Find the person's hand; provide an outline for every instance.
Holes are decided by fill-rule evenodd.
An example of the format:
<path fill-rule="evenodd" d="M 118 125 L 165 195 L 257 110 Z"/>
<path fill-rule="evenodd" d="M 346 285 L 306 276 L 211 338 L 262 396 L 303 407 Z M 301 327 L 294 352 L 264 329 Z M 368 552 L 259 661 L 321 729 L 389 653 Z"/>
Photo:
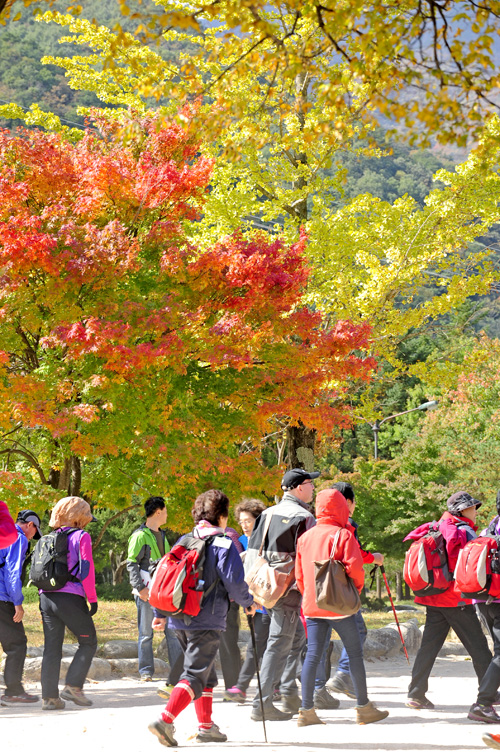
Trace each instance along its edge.
<path fill-rule="evenodd" d="M 145 586 L 138 594 L 140 599 L 143 601 L 147 602 L 149 598 L 149 589 L 146 587 Z"/>
<path fill-rule="evenodd" d="M 379 566 L 382 566 L 384 561 L 384 555 L 380 553 L 375 553 L 373 554 L 374 558 L 374 563 Z"/>
<path fill-rule="evenodd" d="M 90 603 L 89 608 L 89 612 L 91 616 L 93 616 L 97 613 L 98 607 L 98 603 L 97 601 L 95 602 Z"/>
<path fill-rule="evenodd" d="M 154 617 L 152 622 L 152 626 L 153 630 L 160 631 L 164 631 L 166 626 L 166 619 L 164 616 L 163 618 L 159 617 Z"/>
<path fill-rule="evenodd" d="M 24 610 L 22 606 L 23 605 L 16 605 L 15 608 L 15 613 L 13 617 L 13 621 L 17 623 L 21 622 L 23 620 L 24 614 Z"/>
<path fill-rule="evenodd" d="M 257 607 L 255 603 L 254 603 L 249 607 L 245 608 L 245 614 L 249 616 L 253 616 L 256 613 Z"/>

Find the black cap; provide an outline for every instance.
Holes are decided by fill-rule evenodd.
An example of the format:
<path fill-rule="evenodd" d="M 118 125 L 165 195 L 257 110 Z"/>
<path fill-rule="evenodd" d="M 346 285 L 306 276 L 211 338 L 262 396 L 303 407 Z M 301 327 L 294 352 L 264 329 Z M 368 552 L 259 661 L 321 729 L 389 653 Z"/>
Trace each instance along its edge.
<path fill-rule="evenodd" d="M 458 491 L 447 500 L 447 508 L 449 512 L 455 515 L 468 508 L 473 507 L 479 508 L 482 504 L 481 502 L 473 497 L 465 491 Z"/>
<path fill-rule="evenodd" d="M 287 471 L 283 477 L 281 484 L 281 488 L 284 490 L 291 490 L 302 484 L 305 480 L 312 480 L 320 476 L 320 472 L 314 472 L 310 473 L 300 468 L 298 469 L 294 469 Z"/>
<path fill-rule="evenodd" d="M 23 523 L 33 522 L 37 530 L 33 537 L 36 541 L 41 538 L 41 522 L 39 516 L 34 511 L 30 510 L 22 510 L 18 513 L 16 522 L 25 522 Z"/>

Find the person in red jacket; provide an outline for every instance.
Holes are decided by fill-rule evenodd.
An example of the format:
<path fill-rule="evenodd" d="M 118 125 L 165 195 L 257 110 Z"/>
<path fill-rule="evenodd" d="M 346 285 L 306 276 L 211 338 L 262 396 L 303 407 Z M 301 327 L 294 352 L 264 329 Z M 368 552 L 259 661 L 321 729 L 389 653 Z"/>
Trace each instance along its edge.
<path fill-rule="evenodd" d="M 480 683 L 492 659 L 488 644 L 471 601 L 463 598 L 453 579 L 447 590 L 440 594 L 415 597 L 415 602 L 426 606 L 426 617 L 421 646 L 416 656 L 408 692 L 407 706 L 416 709 L 431 709 L 435 706 L 426 696 L 428 681 L 432 668 L 451 627 L 455 632 L 471 657 L 476 674 Z M 438 522 L 439 529 L 445 539 L 449 571 L 454 571 L 459 553 L 468 541 L 476 537 L 477 527 L 475 523 L 477 509 L 481 506 L 480 502 L 464 491 L 458 491 L 447 500 L 447 509 Z M 425 523 L 409 534 L 404 540 L 417 540 L 427 533 L 430 523 Z"/>
<path fill-rule="evenodd" d="M 336 537 L 339 532 L 334 559 L 341 560 L 359 592 L 364 584 L 363 561 L 359 546 L 349 525 L 349 511 L 345 497 L 336 488 L 320 491 L 316 500 L 317 525 L 302 535 L 297 544 L 296 573 L 297 586 L 303 595 L 302 609 L 306 620 L 308 641 L 306 656 L 302 671 L 302 706 L 299 712 L 298 725 L 303 726 L 322 723 L 316 714 L 313 700 L 316 671 L 324 649 L 325 642 L 331 626 L 338 633 L 348 653 L 352 677 L 357 699 L 357 722 L 361 724 L 376 722 L 387 717 L 388 712 L 379 710 L 368 700 L 362 646 L 354 615 L 344 616 L 317 607 L 314 561 L 330 558 Z"/>
<path fill-rule="evenodd" d="M 6 548 L 13 544 L 17 540 L 18 534 L 15 524 L 9 512 L 7 505 L 2 501 L 0 501 L 0 549 Z"/>

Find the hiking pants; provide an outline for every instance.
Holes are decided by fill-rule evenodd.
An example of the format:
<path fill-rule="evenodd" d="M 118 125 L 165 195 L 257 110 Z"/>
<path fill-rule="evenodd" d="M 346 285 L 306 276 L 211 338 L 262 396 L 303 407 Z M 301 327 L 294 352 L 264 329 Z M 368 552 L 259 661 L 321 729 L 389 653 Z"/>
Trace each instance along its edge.
<path fill-rule="evenodd" d="M 485 603 L 479 603 L 478 608 L 485 619 L 494 643 L 494 655 L 488 668 L 480 684 L 477 699 L 477 703 L 490 706 L 493 704 L 500 684 L 500 602 L 495 602 L 488 605 Z"/>
<path fill-rule="evenodd" d="M 273 693 L 275 682 L 283 679 L 284 670 L 289 658 L 293 658 L 292 652 L 297 625 L 300 620 L 299 609 L 281 606 L 278 601 L 278 605 L 271 609 L 267 609 L 270 619 L 269 635 L 266 648 L 262 658 L 260 674 L 263 704 L 272 703 Z M 295 676 L 291 677 L 290 672 L 287 673 L 288 682 L 281 681 L 281 691 L 285 694 L 293 694 L 297 692 Z M 257 694 L 253 702 L 254 709 L 260 710 L 259 694 Z"/>
<path fill-rule="evenodd" d="M 240 673 L 241 665 L 241 655 L 238 643 L 240 623 L 239 604 L 235 602 L 231 602 L 227 613 L 226 626 L 226 630 L 221 632 L 219 649 L 222 673 L 224 680 L 225 688 L 228 689 L 236 685 Z"/>
<path fill-rule="evenodd" d="M 218 683 L 215 665 L 215 661 L 220 642 L 220 630 L 175 630 L 175 634 L 183 651 L 184 657 L 183 671 L 179 679 L 188 682 L 194 694 L 194 700 L 201 698 L 204 688 L 213 689 Z"/>
<path fill-rule="evenodd" d="M 256 640 L 257 656 L 257 660 L 259 664 L 266 647 L 269 633 L 270 618 L 267 613 L 256 612 L 253 618 Z M 237 688 L 244 692 L 246 692 L 255 673 L 255 658 L 251 638 L 247 643 L 246 656 L 236 684 Z"/>
<path fill-rule="evenodd" d="M 153 637 L 154 631 L 152 625 L 154 616 L 153 609 L 148 601 L 144 601 L 135 595 L 135 600 L 137 611 L 138 635 L 138 669 L 141 676 L 154 676 L 154 670 Z M 171 676 L 169 674 L 169 683 L 176 683 L 177 669 L 182 668 L 182 652 L 174 633 L 166 626 L 164 631 L 167 647 L 168 659 Z"/>
<path fill-rule="evenodd" d="M 5 601 L 0 601 L 0 644 L 6 656 L 4 668 L 4 681 L 6 686 L 5 695 L 10 697 L 21 695 L 24 691 L 22 683 L 22 677 L 27 649 L 27 639 L 22 621 L 17 623 L 12 620 L 15 613 L 15 608 L 13 603 Z"/>
<path fill-rule="evenodd" d="M 426 606 L 426 619 L 421 646 L 416 656 L 408 692 L 408 698 L 423 699 L 428 689 L 428 680 L 435 661 L 447 637 L 451 626 L 471 657 L 476 674 L 480 684 L 493 658 L 473 606 L 468 605 L 460 607 L 444 607 Z"/>
<path fill-rule="evenodd" d="M 40 609 L 42 617 L 44 636 L 44 648 L 41 671 L 42 699 L 57 698 L 59 695 L 58 687 L 61 664 L 64 635 L 66 627 L 78 638 L 78 646 L 66 675 L 65 684 L 74 687 L 82 688 L 97 648 L 96 630 L 85 599 L 75 593 L 57 592 L 41 592 L 40 597 Z"/>

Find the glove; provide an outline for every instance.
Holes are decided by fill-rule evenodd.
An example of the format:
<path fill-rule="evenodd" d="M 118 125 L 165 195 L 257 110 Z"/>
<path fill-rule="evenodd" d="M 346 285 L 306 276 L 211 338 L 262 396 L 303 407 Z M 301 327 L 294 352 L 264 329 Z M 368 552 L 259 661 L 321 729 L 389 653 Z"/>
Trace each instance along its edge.
<path fill-rule="evenodd" d="M 90 604 L 89 611 L 90 615 L 93 616 L 95 615 L 98 609 L 98 602 L 94 602 Z"/>

